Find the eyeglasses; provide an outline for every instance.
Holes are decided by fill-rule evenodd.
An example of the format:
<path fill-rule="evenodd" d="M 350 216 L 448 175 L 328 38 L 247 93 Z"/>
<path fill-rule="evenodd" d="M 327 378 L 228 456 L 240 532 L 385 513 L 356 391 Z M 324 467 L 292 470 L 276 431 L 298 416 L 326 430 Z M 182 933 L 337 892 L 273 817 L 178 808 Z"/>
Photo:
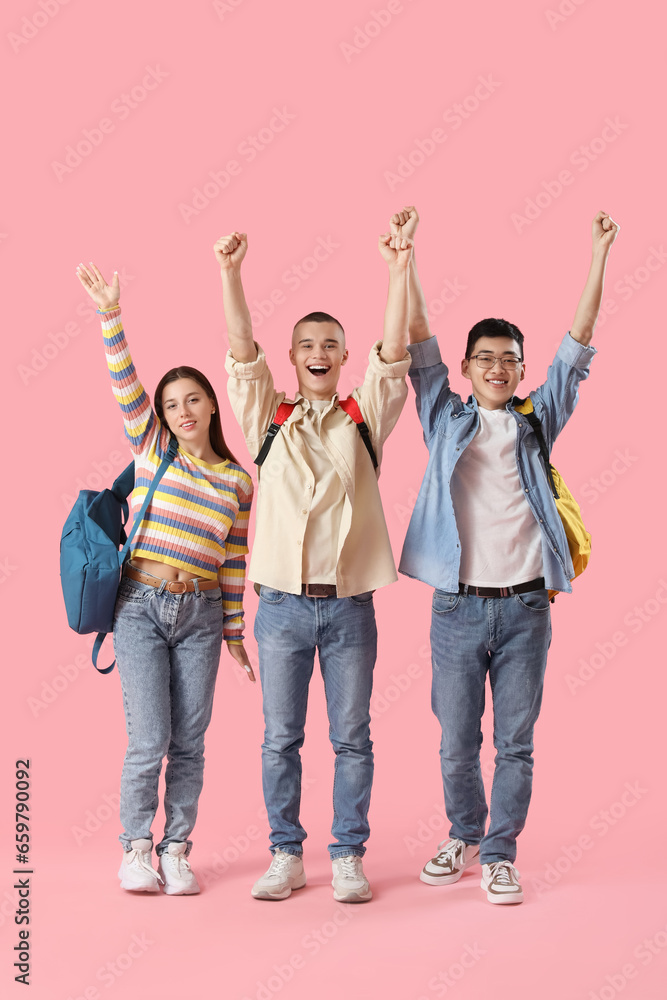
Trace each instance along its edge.
<path fill-rule="evenodd" d="M 468 360 L 475 360 L 479 368 L 486 369 L 494 368 L 496 362 L 500 362 L 503 369 L 511 370 L 515 370 L 523 363 L 521 359 L 511 357 L 509 358 L 505 357 L 499 358 L 486 354 L 479 354 L 470 357 Z"/>

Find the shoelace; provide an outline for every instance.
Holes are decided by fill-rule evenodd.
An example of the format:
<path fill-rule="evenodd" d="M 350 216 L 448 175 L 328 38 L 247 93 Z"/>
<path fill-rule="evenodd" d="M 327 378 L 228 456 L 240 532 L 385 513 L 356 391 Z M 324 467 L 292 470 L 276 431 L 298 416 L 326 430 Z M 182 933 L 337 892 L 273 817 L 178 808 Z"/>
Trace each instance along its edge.
<path fill-rule="evenodd" d="M 446 842 L 444 841 L 438 845 L 438 854 L 436 860 L 441 861 L 448 860 L 452 869 L 457 859 L 464 863 L 465 859 L 465 854 L 466 844 L 462 840 L 453 838 Z"/>
<path fill-rule="evenodd" d="M 148 860 L 150 856 L 147 852 L 143 852 L 138 849 L 132 849 L 128 854 L 126 861 L 126 865 L 140 870 L 146 874 L 148 874 L 155 878 L 161 883 L 163 880 L 158 872 L 154 870 Z"/>
<path fill-rule="evenodd" d="M 362 878 L 359 868 L 361 864 L 361 859 L 356 855 L 338 859 L 339 863 L 339 872 L 343 878 L 350 879 L 358 879 Z"/>
<path fill-rule="evenodd" d="M 176 869 L 177 877 L 182 877 L 192 870 L 189 862 L 184 854 L 170 854 L 166 851 L 162 858 L 162 863 L 170 864 Z"/>
<path fill-rule="evenodd" d="M 267 875 L 275 875 L 280 876 L 284 875 L 286 870 L 290 865 L 292 856 L 286 853 L 281 852 L 274 855 Z"/>
<path fill-rule="evenodd" d="M 492 881 L 505 886 L 513 886 L 518 884 L 517 879 L 520 874 L 514 867 L 509 860 L 506 860 L 493 863 L 489 866 Z"/>

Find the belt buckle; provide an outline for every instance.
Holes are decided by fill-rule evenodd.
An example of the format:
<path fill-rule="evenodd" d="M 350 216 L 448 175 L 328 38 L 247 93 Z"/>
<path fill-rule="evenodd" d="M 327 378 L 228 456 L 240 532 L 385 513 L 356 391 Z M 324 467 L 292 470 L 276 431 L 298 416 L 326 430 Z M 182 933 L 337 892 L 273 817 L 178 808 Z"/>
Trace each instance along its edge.
<path fill-rule="evenodd" d="M 327 584 L 306 584 L 306 596 L 313 598 L 321 598 L 335 595 L 335 586 Z"/>
<path fill-rule="evenodd" d="M 170 581 L 167 585 L 166 589 L 173 594 L 184 594 L 187 590 L 187 583 L 184 581 Z M 183 589 L 174 589 L 175 587 L 179 587 Z"/>

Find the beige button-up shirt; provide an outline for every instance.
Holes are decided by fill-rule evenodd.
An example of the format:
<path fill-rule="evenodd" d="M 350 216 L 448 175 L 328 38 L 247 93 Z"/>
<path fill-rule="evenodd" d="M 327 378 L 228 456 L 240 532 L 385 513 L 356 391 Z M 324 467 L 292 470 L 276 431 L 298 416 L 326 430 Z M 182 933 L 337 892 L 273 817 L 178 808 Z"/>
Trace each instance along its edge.
<path fill-rule="evenodd" d="M 318 437 L 344 489 L 343 511 L 338 521 L 336 584 L 339 598 L 374 590 L 397 580 L 397 576 L 377 483 L 384 442 L 395 425 L 407 397 L 406 377 L 411 357 L 389 365 L 380 358 L 381 341 L 373 345 L 363 385 L 353 391 L 369 431 L 378 461 L 377 473 L 354 422 L 337 404 L 338 395 L 334 395 L 332 407 L 321 415 Z M 303 581 L 303 549 L 316 484 L 313 461 L 303 431 L 304 421 L 315 419 L 308 400 L 297 393 L 294 410 L 275 438 L 267 459 L 259 469 L 255 537 L 248 574 L 251 580 L 285 592 L 301 594 Z M 285 399 L 285 392 L 277 392 L 264 353 L 258 345 L 258 358 L 251 363 L 238 363 L 228 350 L 226 364 L 229 399 L 253 459 L 258 455 L 279 404 Z"/>

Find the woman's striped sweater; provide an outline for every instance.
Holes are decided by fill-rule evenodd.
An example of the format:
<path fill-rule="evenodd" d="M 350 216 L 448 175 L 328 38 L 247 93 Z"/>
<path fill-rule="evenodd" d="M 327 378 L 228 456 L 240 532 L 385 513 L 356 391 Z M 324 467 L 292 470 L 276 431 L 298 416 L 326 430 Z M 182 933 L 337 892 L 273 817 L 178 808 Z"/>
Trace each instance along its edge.
<path fill-rule="evenodd" d="M 132 543 L 132 556 L 156 560 L 208 579 L 219 579 L 222 593 L 223 631 L 226 642 L 240 642 L 243 638 L 243 597 L 245 582 L 248 522 L 253 490 L 252 479 L 241 467 L 229 461 L 213 465 L 189 455 L 179 447 L 176 457 L 164 474 Z M 171 433 L 159 420 L 136 373 L 122 327 L 120 307 L 105 311 L 99 310 L 113 392 L 123 414 L 125 430 L 135 461 L 135 487 L 132 497 L 132 507 L 135 514 L 140 508 L 157 469 L 168 448 Z"/>

